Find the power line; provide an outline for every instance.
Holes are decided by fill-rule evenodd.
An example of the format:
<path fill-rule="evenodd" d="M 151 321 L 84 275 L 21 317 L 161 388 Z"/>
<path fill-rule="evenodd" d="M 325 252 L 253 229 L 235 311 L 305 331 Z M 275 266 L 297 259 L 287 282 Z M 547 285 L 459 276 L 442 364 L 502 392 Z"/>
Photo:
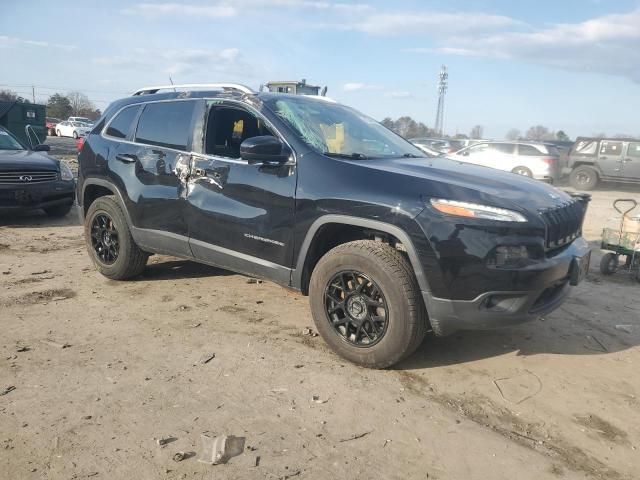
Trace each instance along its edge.
<path fill-rule="evenodd" d="M 89 90 L 80 88 L 70 87 L 65 87 L 45 86 L 41 85 L 19 84 L 0 84 L 0 87 L 15 88 L 33 88 L 43 90 L 52 90 L 64 92 L 74 91 L 78 91 L 90 93 L 108 94 L 123 95 L 127 95 L 132 92 L 115 91 L 105 90 Z"/>

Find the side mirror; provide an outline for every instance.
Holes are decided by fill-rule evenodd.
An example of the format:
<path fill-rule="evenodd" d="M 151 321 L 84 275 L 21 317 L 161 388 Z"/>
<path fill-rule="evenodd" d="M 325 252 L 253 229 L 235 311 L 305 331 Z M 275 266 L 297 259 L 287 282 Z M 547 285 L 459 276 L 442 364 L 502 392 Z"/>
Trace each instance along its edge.
<path fill-rule="evenodd" d="M 289 161 L 292 152 L 290 148 L 280 140 L 273 136 L 257 136 L 244 140 L 240 146 L 240 154 L 242 159 L 247 160 L 249 164 L 260 164 L 281 165 Z"/>
<path fill-rule="evenodd" d="M 46 152 L 50 151 L 50 147 L 49 145 L 41 144 L 37 144 L 33 149 L 33 151 L 46 151 Z"/>

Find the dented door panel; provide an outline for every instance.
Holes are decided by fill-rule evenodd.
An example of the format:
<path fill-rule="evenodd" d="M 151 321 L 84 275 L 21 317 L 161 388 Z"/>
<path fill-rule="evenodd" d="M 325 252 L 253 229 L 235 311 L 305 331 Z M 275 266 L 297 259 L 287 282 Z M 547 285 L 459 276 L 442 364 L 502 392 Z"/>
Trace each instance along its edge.
<path fill-rule="evenodd" d="M 210 156 L 194 156 L 191 176 L 188 182 L 187 205 L 187 218 L 194 256 L 206 261 L 207 245 L 230 250 L 285 267 L 290 267 L 293 249 L 292 234 L 294 216 L 295 166 L 270 167 L 251 165 L 244 161 L 218 158 Z"/>

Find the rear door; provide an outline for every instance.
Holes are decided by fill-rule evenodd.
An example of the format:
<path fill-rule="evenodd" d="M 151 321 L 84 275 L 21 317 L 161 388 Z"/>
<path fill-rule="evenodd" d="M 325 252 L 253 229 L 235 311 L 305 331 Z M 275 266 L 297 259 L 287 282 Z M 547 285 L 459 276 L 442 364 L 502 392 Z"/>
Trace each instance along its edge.
<path fill-rule="evenodd" d="M 622 176 L 623 164 L 623 154 L 624 142 L 615 140 L 601 140 L 598 158 L 598 165 L 605 176 L 616 177 Z"/>
<path fill-rule="evenodd" d="M 283 284 L 289 284 L 293 250 L 294 199 L 296 184 L 296 163 L 277 166 L 251 164 L 240 158 L 240 144 L 247 138 L 265 135 L 279 136 L 266 119 L 257 111 L 235 102 L 215 100 L 209 102 L 206 114 L 201 154 L 194 153 L 187 197 L 188 207 L 187 215 L 191 246 L 194 256 L 201 261 L 249 274 L 266 277 Z"/>
<path fill-rule="evenodd" d="M 124 190 L 128 194 L 127 207 L 136 230 L 136 238 L 142 246 L 160 252 L 186 256 L 191 255 L 188 243 L 188 230 L 185 218 L 186 181 L 191 157 L 190 153 L 194 128 L 193 123 L 198 100 L 170 100 L 127 107 L 121 111 L 107 127 L 104 137 L 118 139 L 109 151 L 109 167 L 125 184 Z M 125 134 L 124 130 L 129 122 L 133 123 L 132 132 Z"/>
<path fill-rule="evenodd" d="M 516 153 L 516 144 L 512 143 L 491 143 L 490 153 L 488 157 L 486 165 L 490 167 L 506 171 L 511 171 L 518 165 Z"/>
<path fill-rule="evenodd" d="M 624 159 L 623 174 L 625 178 L 639 180 L 640 178 L 640 142 L 629 142 L 627 148 L 626 154 Z"/>

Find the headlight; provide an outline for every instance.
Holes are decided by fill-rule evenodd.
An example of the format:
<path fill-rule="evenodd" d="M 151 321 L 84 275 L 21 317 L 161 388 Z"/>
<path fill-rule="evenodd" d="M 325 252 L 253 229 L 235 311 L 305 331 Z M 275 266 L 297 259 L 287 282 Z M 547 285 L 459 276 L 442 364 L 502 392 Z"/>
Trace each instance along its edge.
<path fill-rule="evenodd" d="M 66 181 L 73 180 L 74 176 L 71 170 L 65 162 L 61 161 L 60 163 L 60 167 L 61 179 Z"/>
<path fill-rule="evenodd" d="M 527 219 L 521 214 L 517 212 L 501 208 L 459 201 L 440 199 L 431 199 L 430 202 L 433 207 L 440 212 L 449 215 L 471 218 L 492 220 L 496 221 L 517 222 L 527 222 Z"/>

